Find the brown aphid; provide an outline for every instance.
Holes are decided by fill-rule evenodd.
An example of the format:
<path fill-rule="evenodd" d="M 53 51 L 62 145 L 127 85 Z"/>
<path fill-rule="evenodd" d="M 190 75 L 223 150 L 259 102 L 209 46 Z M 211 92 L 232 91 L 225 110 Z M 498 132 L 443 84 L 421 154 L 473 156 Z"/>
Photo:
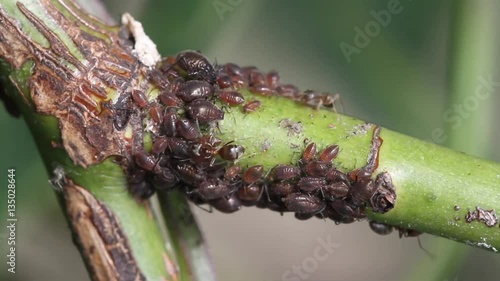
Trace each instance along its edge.
<path fill-rule="evenodd" d="M 286 85 L 281 85 L 276 88 L 277 93 L 281 96 L 291 99 L 295 100 L 300 96 L 300 92 L 298 88 L 296 86 L 289 84 L 284 84 Z"/>
<path fill-rule="evenodd" d="M 167 148 L 169 144 L 169 139 L 164 136 L 159 136 L 154 139 L 151 152 L 154 154 L 159 154 L 164 153 L 164 152 Z"/>
<path fill-rule="evenodd" d="M 310 214 L 296 213 L 295 212 L 294 216 L 296 219 L 300 220 L 304 221 L 302 220 L 307 220 L 314 217 L 315 215 Z"/>
<path fill-rule="evenodd" d="M 263 165 L 254 165 L 256 166 L 249 167 L 244 173 L 242 178 L 244 183 L 248 184 L 252 184 L 256 182 L 261 179 L 263 175 L 264 169 Z"/>
<path fill-rule="evenodd" d="M 327 203 L 327 205 L 323 211 L 322 212 L 315 215 L 316 217 L 321 219 L 326 218 L 328 218 L 335 221 L 336 224 L 346 221 L 345 218 L 347 218 L 343 216 L 336 211 L 330 206 Z"/>
<path fill-rule="evenodd" d="M 343 216 L 355 218 L 360 219 L 367 217 L 364 213 L 364 208 L 360 207 L 353 206 L 342 200 L 337 200 L 330 201 L 329 205 L 336 211 Z"/>
<path fill-rule="evenodd" d="M 155 104 L 151 106 L 149 110 L 149 113 L 151 117 L 156 124 L 160 124 L 162 121 L 163 117 L 163 113 L 161 107 L 157 104 Z"/>
<path fill-rule="evenodd" d="M 166 109 L 163 117 L 163 121 L 162 125 L 165 136 L 172 137 L 176 136 L 177 132 L 177 126 L 178 116 L 177 109 L 172 107 L 170 107 Z"/>
<path fill-rule="evenodd" d="M 128 188 L 133 197 L 140 200 L 145 200 L 149 198 L 154 194 L 155 190 L 152 184 L 145 180 L 139 182 L 133 183 L 129 183 Z"/>
<path fill-rule="evenodd" d="M 210 201 L 210 205 L 212 206 L 219 211 L 225 213 L 233 213 L 241 209 L 242 204 L 238 198 L 233 194 L 234 195 L 228 197 L 224 197 Z"/>
<path fill-rule="evenodd" d="M 368 203 L 370 199 L 374 194 L 377 189 L 377 187 L 375 183 L 370 177 L 366 177 L 360 178 L 358 176 L 358 178 L 353 185 L 352 189 L 351 190 L 351 197 L 353 204 L 358 205 L 358 206 L 365 205 L 365 203 Z"/>
<path fill-rule="evenodd" d="M 195 100 L 185 107 L 187 113 L 192 119 L 196 120 L 201 124 L 209 123 L 214 121 L 223 120 L 224 116 L 224 112 L 212 103 L 206 100 Z"/>
<path fill-rule="evenodd" d="M 320 161 L 311 161 L 304 166 L 304 171 L 307 175 L 315 177 L 324 177 L 331 167 L 330 164 Z"/>
<path fill-rule="evenodd" d="M 236 106 L 241 104 L 245 102 L 243 95 L 236 91 L 223 91 L 219 93 L 219 97 L 222 102 L 227 104 L 231 106 Z"/>
<path fill-rule="evenodd" d="M 233 85 L 233 81 L 231 77 L 229 75 L 225 74 L 221 74 L 217 79 L 217 85 L 218 85 L 220 89 L 225 89 L 230 87 Z"/>
<path fill-rule="evenodd" d="M 314 159 L 315 155 L 316 155 L 317 149 L 316 143 L 312 142 L 308 144 L 304 150 L 304 151 L 302 155 L 302 161 L 303 163 L 307 163 Z"/>
<path fill-rule="evenodd" d="M 267 85 L 272 89 L 276 89 L 279 85 L 280 87 L 280 77 L 279 73 L 275 71 L 271 71 L 266 74 L 266 79 Z"/>
<path fill-rule="evenodd" d="M 214 89 L 212 85 L 204 81 L 193 80 L 191 81 L 187 81 L 184 86 L 177 94 L 182 100 L 186 102 L 190 102 L 197 99 L 205 99 L 210 97 L 214 94 Z"/>
<path fill-rule="evenodd" d="M 180 136 L 187 140 L 195 140 L 199 138 L 200 138 L 200 133 L 198 127 L 195 122 L 192 121 L 187 119 L 181 119 L 176 122 L 176 130 L 179 136 Z"/>
<path fill-rule="evenodd" d="M 179 138 L 169 138 L 168 141 L 168 146 L 170 151 L 175 158 L 185 159 L 189 157 L 190 156 L 188 143 L 184 140 Z"/>
<path fill-rule="evenodd" d="M 258 85 L 266 86 L 266 80 L 264 74 L 256 70 L 255 71 L 251 71 L 248 75 L 249 82 L 249 86 L 260 86 Z"/>
<path fill-rule="evenodd" d="M 308 192 L 313 192 L 318 190 L 322 190 L 326 185 L 326 179 L 322 177 L 301 177 L 298 182 L 297 186 L 301 191 Z"/>
<path fill-rule="evenodd" d="M 169 107 L 175 107 L 180 108 L 184 106 L 184 102 L 179 98 L 172 93 L 171 93 L 164 92 L 160 94 L 159 98 L 162 103 Z"/>
<path fill-rule="evenodd" d="M 128 183 L 128 188 L 133 197 L 140 200 L 144 200 L 150 198 L 154 193 L 154 188 L 150 182 L 146 180 L 146 176 L 147 172 L 144 170 L 134 168 L 136 169 L 130 169 L 128 175 L 127 179 Z"/>
<path fill-rule="evenodd" d="M 225 179 L 231 182 L 231 181 L 235 181 L 240 174 L 242 170 L 243 169 L 239 166 L 234 165 L 227 168 L 226 169 L 224 176 Z"/>
<path fill-rule="evenodd" d="M 299 176 L 301 171 L 298 167 L 289 165 L 280 164 L 280 165 L 275 166 L 271 172 L 271 178 L 276 181 L 280 181 L 287 180 L 295 178 Z"/>
<path fill-rule="evenodd" d="M 249 102 L 244 105 L 243 104 L 242 110 L 244 113 L 248 113 L 256 111 L 257 109 L 261 107 L 261 102 L 258 100 L 254 100 Z"/>
<path fill-rule="evenodd" d="M 242 88 L 246 86 L 247 85 L 247 81 L 243 76 L 239 75 L 234 75 L 232 76 L 231 76 L 233 84 L 233 87 L 238 88 Z"/>
<path fill-rule="evenodd" d="M 249 90 L 254 93 L 259 95 L 266 96 L 270 96 L 276 93 L 275 92 L 275 91 L 269 87 L 265 85 L 256 85 L 249 87 Z"/>
<path fill-rule="evenodd" d="M 285 197 L 293 193 L 296 193 L 298 190 L 294 183 L 286 182 L 277 182 L 279 183 L 274 183 L 269 186 L 269 191 L 271 194 L 276 196 L 280 198 Z"/>
<path fill-rule="evenodd" d="M 233 187 L 227 182 L 222 180 L 216 179 L 206 179 L 199 184 L 196 189 L 196 193 L 204 200 L 212 200 L 221 198 L 229 195 L 233 191 Z"/>
<path fill-rule="evenodd" d="M 238 75 L 243 76 L 243 72 L 241 68 L 237 65 L 233 63 L 228 63 L 223 66 L 221 71 L 224 73 L 228 74 L 229 76 Z"/>
<path fill-rule="evenodd" d="M 249 77 L 250 73 L 253 72 L 257 72 L 260 70 L 255 66 L 246 66 L 241 68 L 242 73 L 241 75 L 245 77 Z"/>
<path fill-rule="evenodd" d="M 393 227 L 389 225 L 386 224 L 373 221 L 369 221 L 369 226 L 372 231 L 380 235 L 387 235 L 393 232 Z"/>
<path fill-rule="evenodd" d="M 208 60 L 207 58 L 200 53 L 195 51 L 191 51 L 187 50 L 189 51 L 184 51 L 178 54 L 174 65 L 178 66 L 181 70 L 185 71 L 187 75 L 187 79 L 192 80 L 203 80 L 208 82 L 214 85 L 217 75 L 216 71 L 213 66 Z"/>
<path fill-rule="evenodd" d="M 177 178 L 171 170 L 165 167 L 161 167 L 157 168 L 153 178 L 154 186 L 157 190 L 169 190 L 175 186 L 177 184 L 178 180 Z"/>
<path fill-rule="evenodd" d="M 287 209 L 290 211 L 301 214 L 308 214 L 313 215 L 322 211 L 326 206 L 324 201 L 316 197 L 307 195 L 300 193 L 293 193 L 282 199 Z"/>
<path fill-rule="evenodd" d="M 182 181 L 191 185 L 197 186 L 198 185 L 205 180 L 205 173 L 201 170 L 200 170 L 193 165 L 189 163 L 183 162 L 184 163 L 180 163 L 175 166 L 175 170 L 177 171 L 178 175 Z"/>
<path fill-rule="evenodd" d="M 338 155 L 339 150 L 339 146 L 337 145 L 329 145 L 320 153 L 319 158 L 321 161 L 329 163 Z"/>
<path fill-rule="evenodd" d="M 214 155 L 216 155 L 218 150 L 218 146 L 221 142 L 221 140 L 211 135 L 205 135 L 200 138 L 199 143 L 193 144 L 192 151 L 193 155 L 191 160 L 198 164 L 203 166 L 207 164 L 212 167 L 215 161 Z"/>
<path fill-rule="evenodd" d="M 146 96 L 143 91 L 137 90 L 133 90 L 132 93 L 132 98 L 135 103 L 141 108 L 143 108 L 147 106 L 149 102 Z"/>
<path fill-rule="evenodd" d="M 337 182 L 336 182 L 326 185 L 323 189 L 323 193 L 324 197 L 328 200 L 339 199 L 346 198 L 349 193 L 349 187 L 345 182 L 341 181 Z"/>
<path fill-rule="evenodd" d="M 223 146 L 218 150 L 218 155 L 223 159 L 225 160 L 232 161 L 239 159 L 244 153 L 245 149 L 241 145 L 227 144 Z"/>
<path fill-rule="evenodd" d="M 136 165 L 143 169 L 147 171 L 153 171 L 155 168 L 157 164 L 157 160 L 152 156 L 148 155 L 147 153 L 143 151 L 138 151 L 134 156 L 134 158 Z"/>
<path fill-rule="evenodd" d="M 245 206 L 251 206 L 257 204 L 257 203 L 261 197 L 263 192 L 263 187 L 259 185 L 252 185 L 248 186 L 244 186 L 238 189 L 236 193 L 239 199 L 243 202 Z"/>
<path fill-rule="evenodd" d="M 349 179 L 348 175 L 339 170 L 335 169 L 336 168 L 332 168 L 326 173 L 325 177 L 328 178 L 326 179 L 332 182 L 342 182 L 349 183 Z"/>

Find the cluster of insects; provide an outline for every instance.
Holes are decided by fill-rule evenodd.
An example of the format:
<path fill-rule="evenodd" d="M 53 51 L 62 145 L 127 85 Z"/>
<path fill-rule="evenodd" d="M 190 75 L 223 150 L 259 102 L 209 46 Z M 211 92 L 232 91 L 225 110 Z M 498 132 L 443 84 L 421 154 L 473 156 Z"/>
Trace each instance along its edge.
<path fill-rule="evenodd" d="M 255 206 L 279 212 L 293 212 L 297 219 L 303 220 L 315 217 L 332 220 L 338 223 L 348 223 L 365 218 L 365 208 L 369 207 L 376 212 L 386 212 L 394 207 L 396 197 L 390 174 L 383 172 L 371 178 L 378 165 L 378 155 L 382 140 L 379 136 L 380 128 L 375 126 L 369 158 L 366 165 L 360 169 L 345 173 L 332 164 L 340 150 L 339 145 L 331 144 L 319 150 L 315 142 L 305 142 L 301 159 L 294 164 L 281 164 L 266 170 L 262 164 L 248 167 L 238 165 L 238 160 L 245 152 L 245 147 L 233 142 L 224 143 L 217 137 L 218 121 L 223 120 L 225 113 L 224 107 L 237 107 L 248 115 L 260 108 L 259 96 L 282 96 L 315 108 L 334 106 L 337 97 L 310 91 L 300 92 L 294 85 L 281 85 L 279 73 L 272 71 L 264 74 L 255 67 L 242 67 L 231 63 L 215 67 L 200 52 L 184 51 L 173 57 L 165 58 L 150 78 L 161 90 L 157 99 L 150 100 L 143 92 L 133 91 L 129 95 L 121 97 L 114 105 L 114 125 L 116 130 L 125 130 L 133 112 L 141 112 L 146 129 L 152 133 L 152 145 L 150 150 L 146 151 L 142 142 L 134 146 L 132 156 L 127 167 L 129 190 L 139 200 L 146 200 L 157 190 L 181 189 L 191 201 L 198 205 L 206 204 L 222 212 L 232 213 L 244 206 Z M 255 98 L 248 100 L 237 91 L 245 87 L 255 94 Z"/>

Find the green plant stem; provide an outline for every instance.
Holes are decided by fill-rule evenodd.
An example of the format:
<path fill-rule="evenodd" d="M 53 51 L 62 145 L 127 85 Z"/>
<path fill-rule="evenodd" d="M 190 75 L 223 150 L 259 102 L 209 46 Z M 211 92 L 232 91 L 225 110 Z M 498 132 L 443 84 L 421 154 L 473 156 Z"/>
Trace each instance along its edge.
<path fill-rule="evenodd" d="M 203 242 L 203 237 L 201 231 L 196 223 L 196 219 L 191 212 L 186 197 L 179 190 L 168 192 L 159 192 L 158 195 L 166 225 L 172 238 L 172 244 L 177 254 L 177 258 L 181 273 L 180 280 L 201 280 L 206 281 L 217 280 L 209 257 L 208 250 Z M 185 273 L 190 273 L 186 277 Z"/>
<path fill-rule="evenodd" d="M 497 56 L 494 46 L 496 31 L 493 27 L 496 25 L 497 21 L 494 16 L 494 3 L 489 1 L 480 4 L 472 2 L 459 0 L 452 3 L 451 26 L 451 38 L 449 46 L 449 56 L 448 69 L 450 73 L 447 110 L 456 110 L 457 105 L 463 105 L 469 99 L 478 100 L 478 106 L 472 111 L 468 111 L 465 116 L 460 115 L 460 120 L 456 119 L 452 122 L 447 119 L 446 136 L 445 140 L 447 147 L 482 157 L 488 157 L 492 151 L 490 127 L 494 116 L 494 105 L 486 99 L 477 99 L 476 89 L 480 84 L 478 77 L 488 78 L 494 71 L 494 65 L 491 58 Z M 452 279 L 454 274 L 459 270 L 471 249 L 454 243 L 447 243 L 441 240 L 433 240 L 430 249 L 439 248 L 439 261 L 423 259 L 413 268 L 408 280 L 434 280 L 438 281 Z"/>
<path fill-rule="evenodd" d="M 397 199 L 395 208 L 386 214 L 368 213 L 368 218 L 389 224 L 432 234 L 494 251 L 500 250 L 500 229 L 497 224 L 493 227 L 488 227 L 483 223 L 475 221 L 469 223 L 465 222 L 465 216 L 469 210 L 474 211 L 477 206 L 487 210 L 498 210 L 500 206 L 500 164 L 476 158 L 427 142 L 423 141 L 383 128 L 380 135 L 383 140 L 378 167 L 375 174 L 385 171 L 390 174 L 396 187 Z M 317 143 L 319 150 L 330 144 L 338 144 L 341 150 L 334 163 L 346 172 L 366 165 L 374 125 L 367 129 L 364 121 L 329 111 L 306 108 L 291 101 L 273 97 L 267 98 L 246 94 L 247 100 L 257 98 L 262 101 L 262 109 L 250 114 L 245 114 L 238 110 L 233 110 L 220 125 L 221 132 L 218 136 L 226 142 L 234 141 L 246 147 L 245 154 L 238 163 L 244 167 L 261 164 L 268 170 L 277 164 L 294 163 L 300 156 L 306 139 Z M 287 118 L 294 122 L 301 122 L 303 128 L 300 134 L 293 135 L 285 128 L 280 128 L 280 122 Z M 267 151 L 263 151 L 263 146 L 266 142 L 272 146 Z M 460 207 L 459 211 L 454 210 L 455 206 Z"/>

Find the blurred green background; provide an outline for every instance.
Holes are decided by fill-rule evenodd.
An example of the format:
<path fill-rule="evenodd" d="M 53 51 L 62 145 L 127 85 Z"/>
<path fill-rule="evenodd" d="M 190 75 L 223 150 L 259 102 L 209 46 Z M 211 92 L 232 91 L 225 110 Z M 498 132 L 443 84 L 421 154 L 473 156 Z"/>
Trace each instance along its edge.
<path fill-rule="evenodd" d="M 116 19 L 126 10 L 143 22 L 146 31 L 158 45 L 161 55 L 173 55 L 184 49 L 200 50 L 209 58 L 220 63 L 233 62 L 243 65 L 255 65 L 265 71 L 278 70 L 284 83 L 293 83 L 303 90 L 308 89 L 341 94 L 345 113 L 364 119 L 421 139 L 432 140 L 435 129 L 446 129 L 448 138 L 443 144 L 465 152 L 495 161 L 500 161 L 500 152 L 496 146 L 500 137 L 499 127 L 495 123 L 500 114 L 494 111 L 500 104 L 500 99 L 495 88 L 486 100 L 481 100 L 463 115 L 453 111 L 454 106 L 468 102 L 478 84 L 478 77 L 492 77 L 492 81 L 500 81 L 497 68 L 499 39 L 493 27 L 500 26 L 500 1 L 413 1 L 409 0 L 351 1 L 285 1 L 227 0 L 159 1 L 111 0 L 106 3 Z M 206 237 L 220 280 L 282 280 L 284 273 L 312 257 L 319 239 L 329 240 L 340 245 L 301 280 L 497 280 L 500 275 L 499 255 L 428 235 L 421 236 L 423 246 L 436 256 L 433 260 L 420 249 L 416 239 L 399 239 L 397 235 L 379 236 L 371 232 L 366 222 L 338 226 L 323 220 L 298 221 L 289 214 L 281 215 L 254 208 L 246 208 L 232 215 L 217 213 L 209 214 L 194 208 Z M 17 273 L 6 275 L 5 250 L 6 228 L 0 229 L 2 255 L 0 280 L 89 280 L 77 251 L 73 246 L 67 224 L 62 215 L 31 136 L 23 120 L 12 118 L 1 108 L 0 117 L 1 138 L 0 178 L 6 187 L 7 168 L 15 168 L 17 181 Z M 389 10 L 398 11 L 377 30 L 372 13 Z M 360 45 L 355 42 L 358 28 L 366 34 L 365 27 L 369 28 L 369 42 Z M 5 222 L 6 188 L 1 188 L 0 219 Z M 343 42 L 357 48 L 355 52 L 346 58 L 340 46 Z M 442 114 L 451 111 L 462 119 L 459 127 Z"/>

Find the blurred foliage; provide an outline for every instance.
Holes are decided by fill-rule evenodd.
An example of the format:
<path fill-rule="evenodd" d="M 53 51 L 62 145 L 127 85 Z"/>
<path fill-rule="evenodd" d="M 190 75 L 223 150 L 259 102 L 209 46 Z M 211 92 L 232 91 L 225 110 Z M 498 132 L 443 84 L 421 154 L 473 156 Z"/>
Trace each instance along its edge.
<path fill-rule="evenodd" d="M 199 50 L 218 63 L 232 62 L 255 65 L 264 70 L 279 69 L 283 81 L 295 84 L 301 88 L 341 94 L 346 113 L 422 139 L 431 139 L 432 130 L 446 125 L 442 115 L 447 109 L 451 27 L 452 1 L 400 1 L 401 13 L 391 15 L 391 21 L 371 39 L 370 43 L 347 61 L 339 47 L 342 42 L 354 45 L 355 26 L 363 30 L 374 19 L 370 12 L 387 9 L 390 0 L 368 1 L 285 1 L 214 0 L 173 1 L 168 0 L 134 1 L 109 0 L 107 4 L 117 20 L 122 12 L 128 11 L 143 22 L 146 31 L 158 45 L 160 53 L 171 56 L 184 49 Z M 335 280 L 401 280 L 418 265 L 418 271 L 410 276 L 442 281 L 449 280 L 476 280 L 496 280 L 500 273 L 498 255 L 476 249 L 470 249 L 471 254 L 463 261 L 457 253 L 468 247 L 449 241 L 424 238 L 424 247 L 436 255 L 433 261 L 419 250 L 414 240 L 378 237 L 363 226 L 334 227 L 321 222 L 297 222 L 291 216 L 280 218 L 278 224 L 264 231 L 265 241 L 260 241 L 258 231 L 247 233 L 243 229 L 256 230 L 271 214 L 246 209 L 237 214 L 227 217 L 221 214 L 200 214 L 221 280 L 281 280 L 281 272 L 309 255 L 320 232 L 335 232 L 337 242 L 348 248 L 347 236 L 376 248 L 362 249 L 345 249 L 345 256 L 333 255 L 312 274 L 310 279 Z M 71 242 L 71 237 L 63 219 L 30 134 L 22 119 L 13 119 L 1 108 L 0 115 L 1 140 L 0 180 L 6 183 L 6 168 L 16 167 L 18 180 L 17 211 L 19 220 L 18 239 L 18 273 L 4 278 L 5 270 L 0 271 L 0 280 L 86 280 L 86 272 Z M 499 127 L 482 126 L 491 143 L 500 137 Z M 500 151 L 489 147 L 489 155 L 479 155 L 500 162 Z M 2 255 L 0 261 L 4 264 L 5 231 L 0 231 Z M 231 227 L 211 227 L 214 221 L 231 221 Z M 270 253 L 264 253 L 252 249 L 263 242 Z M 6 201 L 0 201 L 0 218 L 4 221 Z M 492 95 L 488 103 L 499 105 L 499 95 Z M 230 9 L 221 13 L 214 7 L 221 3 Z M 305 228 L 315 234 L 305 238 L 299 234 Z M 6 198 L 5 188 L 0 188 L 0 198 Z M 246 217 L 245 225 L 240 225 L 238 218 Z M 238 253 L 230 250 L 245 244 Z M 489 58 L 497 65 L 499 56 Z M 498 49 L 499 41 L 489 40 Z M 500 4 L 496 3 L 492 8 L 498 12 Z M 411 249 L 397 246 L 412 244 Z M 479 109 L 471 114 L 482 114 Z M 288 239 L 279 239 L 284 233 Z M 475 140 L 484 137 L 480 133 Z M 494 118 L 500 118 L 498 111 Z"/>

